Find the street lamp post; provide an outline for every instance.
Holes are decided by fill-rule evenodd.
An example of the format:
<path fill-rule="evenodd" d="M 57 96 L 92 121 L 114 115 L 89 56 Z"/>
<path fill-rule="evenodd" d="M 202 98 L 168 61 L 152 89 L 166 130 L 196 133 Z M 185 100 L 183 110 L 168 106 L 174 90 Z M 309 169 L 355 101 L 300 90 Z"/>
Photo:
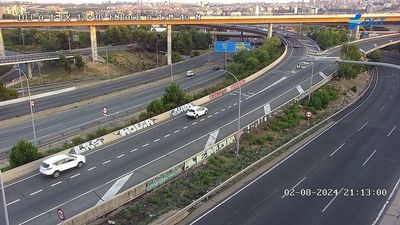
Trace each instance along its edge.
<path fill-rule="evenodd" d="M 109 45 L 107 45 L 106 52 L 106 60 L 107 74 L 108 79 L 110 79 L 109 72 L 109 61 L 108 57 L 109 59 L 108 52 Z"/>
<path fill-rule="evenodd" d="M 210 65 L 211 61 L 211 52 L 210 54 L 211 48 L 211 44 L 209 44 L 208 57 L 208 62 Z"/>
<path fill-rule="evenodd" d="M 242 96 L 241 88 L 241 84 L 239 84 L 239 91 L 238 114 L 237 134 L 236 140 L 237 139 L 236 151 L 236 155 L 239 156 L 240 137 L 240 127 L 241 103 L 241 94 Z M 228 73 L 234 77 L 236 81 L 236 82 L 240 82 L 239 81 L 235 75 L 229 71 L 225 70 L 221 70 Z"/>
<path fill-rule="evenodd" d="M 158 69 L 159 65 L 159 51 L 158 46 L 159 40 L 157 37 L 156 48 L 156 59 L 157 63 L 156 61 L 156 66 Z"/>
<path fill-rule="evenodd" d="M 314 62 L 312 62 L 312 68 L 310 82 L 309 92 L 308 96 L 308 100 L 310 103 L 311 93 L 311 92 L 313 81 L 314 65 Z"/>
<path fill-rule="evenodd" d="M 2 199 L 4 211 L 5 223 L 7 225 L 9 225 L 9 221 L 7 208 L 5 192 L 4 187 L 3 179 L 1 169 L 0 171 L 0 181 L 1 185 Z"/>
<path fill-rule="evenodd" d="M 34 111 L 30 92 L 29 80 L 24 71 L 23 71 L 19 69 L 16 69 L 23 73 L 26 79 L 27 83 L 28 94 L 30 110 L 31 116 L 32 126 L 34 138 L 34 143 L 35 147 L 37 145 L 37 141 L 35 128 Z"/>
<path fill-rule="evenodd" d="M 17 52 L 16 58 L 17 56 L 17 64 L 19 76 L 21 89 L 23 97 L 25 97 L 24 93 L 24 89 L 21 75 L 21 71 L 19 61 L 18 54 Z M 16 50 L 18 51 L 18 49 Z"/>

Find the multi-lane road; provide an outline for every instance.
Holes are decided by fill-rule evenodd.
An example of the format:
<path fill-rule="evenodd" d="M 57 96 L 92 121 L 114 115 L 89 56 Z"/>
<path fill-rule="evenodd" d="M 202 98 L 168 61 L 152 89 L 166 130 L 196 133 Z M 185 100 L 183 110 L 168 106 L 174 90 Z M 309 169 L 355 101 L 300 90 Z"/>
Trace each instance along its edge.
<path fill-rule="evenodd" d="M 399 71 L 394 69 L 378 67 L 370 91 L 354 106 L 336 116 L 334 125 L 298 150 L 296 154 L 288 158 L 275 168 L 265 173 L 245 187 L 222 201 L 199 217 L 193 220 L 191 224 L 344 224 L 373 224 L 378 214 L 400 176 L 399 128 L 400 124 L 400 107 L 397 103 L 400 99 L 400 84 Z M 400 64 L 400 55 L 385 53 L 382 61 L 394 64 Z M 324 193 L 324 189 L 334 191 Z"/>
<path fill-rule="evenodd" d="M 126 116 L 145 106 L 148 102 L 161 96 L 165 87 L 170 83 L 170 67 L 164 67 L 155 70 L 144 72 L 134 76 L 131 76 L 102 84 L 79 89 L 69 92 L 35 100 L 35 113 L 48 109 L 74 103 L 82 100 L 104 95 L 117 91 L 138 86 L 144 84 L 168 78 L 168 80 L 157 83 L 150 88 L 137 90 L 96 102 L 49 115 L 36 118 L 36 130 L 38 140 L 43 142 L 64 136 L 64 134 L 72 133 L 81 130 L 83 126 L 90 126 L 104 119 L 102 113 L 102 108 L 107 107 L 109 111 L 110 117 Z M 173 65 L 174 80 L 184 89 L 189 89 L 195 87 L 200 84 L 211 82 L 221 77 L 222 72 L 212 70 L 212 64 L 208 64 L 208 55 L 202 55 Z M 2 137 L 0 141 L 0 152 L 6 151 L 19 140 L 32 140 L 33 136 L 30 119 L 29 121 L 22 122 L 8 126 L 0 126 L 0 134 Z M 0 120 L 29 113 L 29 105 L 25 102 L 0 107 Z M 221 54 L 216 53 L 212 53 L 210 58 L 212 63 L 221 64 Z M 197 75 L 193 77 L 184 77 L 187 70 L 193 70 L 197 72 Z"/>
<path fill-rule="evenodd" d="M 62 207 L 68 216 L 74 215 L 94 205 L 119 193 L 202 150 L 209 142 L 210 133 L 214 133 L 218 137 L 213 141 L 218 141 L 236 130 L 237 104 L 237 93 L 233 93 L 207 104 L 210 114 L 196 120 L 190 120 L 184 116 L 180 116 L 154 127 L 93 151 L 87 154 L 87 165 L 83 168 L 66 172 L 59 178 L 53 179 L 34 173 L 22 179 L 6 184 L 6 190 L 9 214 L 12 224 L 55 224 L 58 220 L 56 209 Z M 246 85 L 242 89 L 243 94 L 242 111 L 242 126 L 266 114 L 263 106 L 268 102 L 273 110 L 309 88 L 311 67 L 300 70 L 295 70 L 299 58 L 305 56 L 307 51 L 303 44 L 311 45 L 305 37 L 298 36 L 289 39 L 289 46 L 287 55 L 282 63 L 264 76 Z M 313 83 L 317 83 L 336 70 L 336 66 L 323 63 L 315 64 Z M 366 41 L 361 46 L 366 48 L 382 40 Z M 292 48 L 293 43 L 302 44 L 302 48 Z"/>

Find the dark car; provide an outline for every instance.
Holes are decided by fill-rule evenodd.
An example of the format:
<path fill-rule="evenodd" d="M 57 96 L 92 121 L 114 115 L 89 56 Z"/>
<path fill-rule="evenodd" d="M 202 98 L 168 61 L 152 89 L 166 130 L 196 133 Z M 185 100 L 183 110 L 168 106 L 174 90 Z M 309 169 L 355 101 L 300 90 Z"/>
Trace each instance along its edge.
<path fill-rule="evenodd" d="M 218 65 L 214 65 L 212 69 L 215 70 L 219 70 L 220 68 L 220 66 Z"/>

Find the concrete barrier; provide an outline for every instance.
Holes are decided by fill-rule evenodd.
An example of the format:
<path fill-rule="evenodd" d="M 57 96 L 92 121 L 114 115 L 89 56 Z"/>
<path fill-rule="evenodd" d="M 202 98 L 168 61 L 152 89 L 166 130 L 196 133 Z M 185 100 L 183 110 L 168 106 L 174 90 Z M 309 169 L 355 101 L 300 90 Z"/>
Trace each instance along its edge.
<path fill-rule="evenodd" d="M 71 88 L 60 89 L 60 90 L 43 93 L 42 94 L 32 95 L 31 98 L 32 100 L 41 98 L 50 96 L 59 94 L 76 90 L 76 87 L 69 87 Z M 21 97 L 23 98 L 19 98 L 0 102 L 0 106 L 4 106 L 13 104 L 26 101 L 29 101 L 29 97 Z"/>

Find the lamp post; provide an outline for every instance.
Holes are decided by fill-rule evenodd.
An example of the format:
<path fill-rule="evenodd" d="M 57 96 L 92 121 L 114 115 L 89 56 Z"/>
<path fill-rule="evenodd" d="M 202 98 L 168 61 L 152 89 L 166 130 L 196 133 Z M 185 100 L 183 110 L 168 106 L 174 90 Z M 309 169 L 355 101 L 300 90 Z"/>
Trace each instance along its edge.
<path fill-rule="evenodd" d="M 21 71 L 19 61 L 18 54 L 17 52 L 16 58 L 17 56 L 17 64 L 19 76 L 21 89 L 23 97 L 25 97 L 24 93 L 24 89 L 21 75 Z M 18 48 L 17 51 L 18 52 Z"/>
<path fill-rule="evenodd" d="M 159 65 L 159 51 L 158 46 L 159 40 L 157 37 L 156 48 L 156 59 L 157 63 L 156 61 L 156 66 L 158 69 Z"/>
<path fill-rule="evenodd" d="M 314 62 L 312 62 L 312 68 L 311 72 L 310 85 L 308 97 L 308 102 L 310 102 L 311 96 L 311 92 L 313 81 L 314 66 Z"/>
<path fill-rule="evenodd" d="M 107 74 L 108 79 L 110 79 L 109 74 L 109 61 L 108 57 L 109 59 L 108 53 L 108 49 L 110 45 L 107 45 L 106 52 L 106 60 Z"/>
<path fill-rule="evenodd" d="M 239 93 L 238 112 L 238 116 L 237 133 L 237 138 L 236 136 L 237 142 L 236 151 L 236 155 L 239 156 L 240 136 L 240 121 L 241 109 L 240 111 L 241 105 L 241 84 L 239 84 Z M 239 81 L 235 75 L 229 71 L 225 70 L 221 70 L 228 73 L 234 77 L 236 81 L 236 82 L 240 82 Z"/>
<path fill-rule="evenodd" d="M 26 79 L 27 83 L 28 94 L 30 110 L 31 116 L 32 126 L 34 138 L 34 144 L 36 147 L 37 143 L 35 127 L 34 115 L 34 111 L 33 107 L 34 107 L 32 103 L 33 103 L 31 97 L 30 91 L 29 80 L 24 71 L 23 71 L 19 69 L 16 69 L 23 73 Z"/>
<path fill-rule="evenodd" d="M 0 181 L 1 185 L 2 199 L 4 211 L 5 223 L 7 225 L 9 225 L 9 221 L 7 208 L 5 192 L 4 187 L 3 179 L 1 169 L 0 171 Z"/>
<path fill-rule="evenodd" d="M 208 62 L 210 65 L 211 61 L 211 52 L 210 54 L 211 50 L 211 44 L 209 44 L 208 57 Z"/>

